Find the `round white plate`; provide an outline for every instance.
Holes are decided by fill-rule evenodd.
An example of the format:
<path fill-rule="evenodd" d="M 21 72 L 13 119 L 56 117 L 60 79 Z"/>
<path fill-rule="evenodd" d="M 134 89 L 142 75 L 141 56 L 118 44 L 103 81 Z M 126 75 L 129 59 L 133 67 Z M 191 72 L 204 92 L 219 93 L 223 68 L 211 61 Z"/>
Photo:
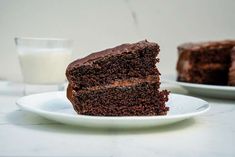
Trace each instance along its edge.
<path fill-rule="evenodd" d="M 162 81 L 178 85 L 182 87 L 188 91 L 189 92 L 193 94 L 201 95 L 202 96 L 213 97 L 220 98 L 231 99 L 235 99 L 235 86 L 229 86 L 211 85 L 199 84 L 191 83 L 181 82 L 177 81 L 177 80 L 175 75 L 166 75 L 162 77 Z"/>
<path fill-rule="evenodd" d="M 205 101 L 198 98 L 176 94 L 170 94 L 168 103 L 167 104 L 170 108 L 170 110 L 166 116 L 137 116 L 113 117 L 95 116 L 79 115 L 74 111 L 72 106 L 66 97 L 66 92 L 51 92 L 49 93 L 36 94 L 32 95 L 23 97 L 17 100 L 16 104 L 23 110 L 29 111 L 55 121 L 66 124 L 83 126 L 88 127 L 97 127 L 120 128 L 137 128 L 157 126 L 169 124 L 193 117 L 204 113 L 210 109 L 209 104 Z"/>

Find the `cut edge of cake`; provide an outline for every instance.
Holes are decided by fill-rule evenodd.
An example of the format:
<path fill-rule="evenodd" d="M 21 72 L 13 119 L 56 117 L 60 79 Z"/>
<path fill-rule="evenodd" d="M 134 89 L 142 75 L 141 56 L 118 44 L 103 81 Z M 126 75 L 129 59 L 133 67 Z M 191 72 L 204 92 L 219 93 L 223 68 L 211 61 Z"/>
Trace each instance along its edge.
<path fill-rule="evenodd" d="M 67 96 L 73 105 L 75 111 L 79 114 L 104 116 L 136 116 L 165 115 L 169 109 L 166 105 L 169 92 L 165 90 L 159 92 L 160 80 L 159 76 L 160 74 L 155 64 L 160 61 L 157 57 L 160 50 L 158 44 L 146 41 L 143 41 L 132 44 L 125 44 L 89 55 L 85 58 L 74 61 L 67 67 L 66 73 L 69 83 L 67 91 Z M 120 64 L 121 70 L 131 70 L 137 68 L 136 73 L 128 75 L 128 77 L 120 77 L 110 72 L 111 81 L 107 81 L 107 76 L 99 77 L 97 75 L 103 75 L 103 71 L 98 68 L 102 67 L 102 63 L 106 64 L 110 58 L 110 64 L 115 63 L 120 59 L 121 60 Z M 87 74 L 94 72 L 97 77 L 102 81 L 105 80 L 104 84 L 99 82 L 93 84 L 90 82 L 82 88 L 76 84 L 82 83 L 81 78 L 85 76 L 78 73 L 84 69 L 89 69 Z M 73 78 L 73 74 L 77 75 Z M 120 67 L 113 67 L 114 69 Z M 92 77 L 87 79 L 94 79 Z M 141 69 L 142 65 L 144 70 Z M 145 70 L 147 67 L 150 69 Z M 126 62 L 122 61 L 126 59 Z M 147 92 L 153 95 L 147 94 Z M 132 97 L 132 99 L 127 99 Z M 94 71 L 98 69 L 98 71 Z"/>

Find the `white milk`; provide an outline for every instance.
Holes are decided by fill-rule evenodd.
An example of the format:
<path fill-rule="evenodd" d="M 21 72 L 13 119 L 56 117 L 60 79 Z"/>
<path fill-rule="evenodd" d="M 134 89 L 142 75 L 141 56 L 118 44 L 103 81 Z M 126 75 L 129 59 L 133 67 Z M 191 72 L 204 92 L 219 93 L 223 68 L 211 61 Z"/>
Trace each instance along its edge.
<path fill-rule="evenodd" d="M 19 50 L 19 58 L 21 66 L 21 68 L 25 83 L 34 84 L 54 84 L 63 83 L 65 80 L 65 71 L 67 66 L 70 61 L 71 56 L 71 52 L 65 49 L 36 49 L 38 50 L 30 49 L 21 49 L 23 50 Z"/>

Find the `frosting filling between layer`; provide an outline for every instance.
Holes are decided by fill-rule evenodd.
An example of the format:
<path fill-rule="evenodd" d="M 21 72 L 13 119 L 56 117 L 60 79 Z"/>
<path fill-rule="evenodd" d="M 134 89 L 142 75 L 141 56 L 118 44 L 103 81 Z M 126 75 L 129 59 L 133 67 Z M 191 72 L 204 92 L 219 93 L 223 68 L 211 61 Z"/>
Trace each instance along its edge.
<path fill-rule="evenodd" d="M 137 84 L 146 82 L 149 83 L 159 83 L 159 78 L 160 80 L 159 76 L 151 75 L 147 76 L 146 78 L 142 79 L 138 78 L 134 78 L 126 80 L 119 80 L 115 81 L 110 84 L 99 86 L 88 87 L 88 88 L 81 90 L 78 91 L 80 92 L 86 91 L 90 91 L 97 90 L 106 88 L 121 87 L 119 88 L 125 87 L 137 85 Z"/>
<path fill-rule="evenodd" d="M 225 69 L 229 66 L 227 64 L 217 63 L 206 63 L 202 64 L 196 65 L 198 68 L 205 69 L 209 69 L 207 68 L 214 69 Z M 191 69 L 193 67 L 188 60 L 182 60 L 179 65 L 179 70 L 183 71 L 187 71 Z"/>

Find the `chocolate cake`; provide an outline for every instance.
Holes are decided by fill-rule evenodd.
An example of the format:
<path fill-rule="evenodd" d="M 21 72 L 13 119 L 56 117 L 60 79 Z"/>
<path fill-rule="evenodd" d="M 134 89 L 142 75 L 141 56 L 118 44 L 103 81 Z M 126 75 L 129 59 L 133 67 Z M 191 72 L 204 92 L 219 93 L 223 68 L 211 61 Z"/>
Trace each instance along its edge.
<path fill-rule="evenodd" d="M 123 44 L 119 46 L 91 54 L 84 58 L 75 61 L 68 65 L 66 72 L 66 74 L 69 84 L 67 91 L 67 96 L 73 105 L 76 112 L 83 115 L 108 116 L 142 116 L 165 115 L 169 109 L 165 104 L 168 99 L 169 92 L 165 90 L 161 91 L 159 90 L 160 82 L 159 78 L 160 74 L 155 64 L 160 60 L 156 58 L 160 50 L 158 44 L 145 40 L 132 44 Z"/>
<path fill-rule="evenodd" d="M 226 40 L 222 41 L 207 42 L 195 43 L 186 43 L 179 46 L 178 47 L 179 58 L 177 63 L 178 81 L 203 84 L 222 85 L 233 85 L 228 82 L 232 79 L 228 79 L 229 71 L 232 73 L 233 69 L 229 70 L 231 63 L 231 50 L 235 45 L 235 40 Z"/>

